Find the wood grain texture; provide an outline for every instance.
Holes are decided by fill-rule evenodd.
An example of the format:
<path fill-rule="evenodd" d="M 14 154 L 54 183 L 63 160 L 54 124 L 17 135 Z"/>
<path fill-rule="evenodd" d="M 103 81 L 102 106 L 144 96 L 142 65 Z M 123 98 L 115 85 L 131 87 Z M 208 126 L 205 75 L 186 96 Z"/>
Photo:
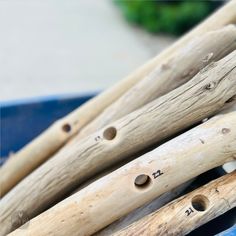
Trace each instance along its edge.
<path fill-rule="evenodd" d="M 82 138 L 96 131 L 110 123 L 124 116 L 172 90 L 178 87 L 188 81 L 202 69 L 211 62 L 219 60 L 231 52 L 236 49 L 236 26 L 231 25 L 222 29 L 210 32 L 195 38 L 195 39 L 185 46 L 163 63 L 159 64 L 153 71 L 142 80 L 131 88 L 118 99 L 109 106 L 97 117 L 91 122 L 77 135 Z"/>
<path fill-rule="evenodd" d="M 175 198 L 177 198 L 192 182 L 192 180 L 185 183 L 170 191 L 163 194 L 159 197 L 155 198 L 154 200 L 147 204 L 146 204 L 131 212 L 127 215 L 114 222 L 108 226 L 93 235 L 96 236 L 109 236 L 116 232 L 117 232 L 130 225 L 134 222 L 157 210 Z"/>
<path fill-rule="evenodd" d="M 172 202 L 155 212 L 134 223 L 125 229 L 110 235 L 119 236 L 137 236 L 141 235 L 146 236 L 181 236 L 187 234 L 198 227 L 219 216 L 236 206 L 236 171 L 233 172 L 211 182 L 208 184 L 176 200 Z"/>
<path fill-rule="evenodd" d="M 1 183 L 0 196 L 4 195 L 21 180 L 35 169 L 57 151 L 69 140 L 108 106 L 116 100 L 130 88 L 141 80 L 159 64 L 166 60 L 193 38 L 212 30 L 220 29 L 224 26 L 232 23 L 236 23 L 236 0 L 232 0 L 211 16 L 179 40 L 166 50 L 161 53 L 115 85 L 80 107 L 67 116 L 56 122 L 39 136 L 14 155 L 14 158 L 10 158 L 7 166 L 0 169 Z"/>
<path fill-rule="evenodd" d="M 53 235 L 70 235 L 83 236 L 92 234 L 126 214 L 192 178 L 208 170 L 234 159 L 236 154 L 236 112 L 232 112 L 224 115 L 219 115 L 160 146 L 156 149 L 146 154 L 93 183 L 72 196 L 64 200 L 48 210 L 31 220 L 26 228 L 17 230 L 11 234 L 11 236 L 28 235 L 40 236 Z M 142 186 L 136 186 L 134 183 L 138 176 L 145 174 L 149 176 L 149 180 Z"/>
<path fill-rule="evenodd" d="M 0 201 L 0 221 L 4 223 L 0 230 L 0 234 L 8 232 L 12 229 L 10 221 L 11 215 L 19 209 L 26 211 L 29 218 L 31 218 L 43 211 L 54 202 L 62 198 L 64 194 L 72 190 L 81 183 L 95 174 L 116 163 L 126 158 L 140 150 L 192 125 L 213 114 L 223 107 L 226 102 L 236 94 L 236 51 L 235 51 L 216 63 L 214 63 L 205 68 L 190 81 L 180 87 L 121 119 L 102 130 L 84 139 L 77 142 L 73 142 L 65 147 L 53 157 L 22 181 Z M 110 141 L 111 135 L 114 135 L 114 128 L 116 132 L 114 138 Z"/>

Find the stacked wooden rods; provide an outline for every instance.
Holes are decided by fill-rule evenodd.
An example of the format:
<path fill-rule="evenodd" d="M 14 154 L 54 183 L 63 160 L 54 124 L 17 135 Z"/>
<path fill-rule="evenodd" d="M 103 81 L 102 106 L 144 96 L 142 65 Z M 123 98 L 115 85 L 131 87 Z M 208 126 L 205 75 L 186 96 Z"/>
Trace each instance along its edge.
<path fill-rule="evenodd" d="M 95 118 L 106 108 L 115 101 L 123 94 L 144 78 L 147 75 L 157 66 L 163 65 L 165 69 L 165 62 L 169 62 L 168 59 L 174 56 L 183 46 L 194 38 L 211 30 L 219 29 L 226 25 L 233 23 L 236 23 L 236 0 L 232 0 L 202 23 L 183 37 L 162 53 L 144 65 L 110 89 L 99 95 L 67 116 L 59 120 L 48 129 L 17 153 L 0 169 L 0 185 L 1 187 L 0 196 L 4 195 L 21 180 L 46 160 L 57 151 L 72 137 L 76 134 L 90 122 Z M 171 86 L 167 86 L 160 94 L 170 91 Z M 118 118 L 116 114 L 112 119 L 110 117 L 108 121 Z M 205 58 L 210 60 L 211 54 L 208 54 Z M 126 115 L 129 111 L 127 110 L 122 115 Z M 191 74 L 195 71 L 186 71 Z M 107 123 L 102 122 L 102 126 L 106 125 Z M 176 87 L 180 82 L 177 82 Z M 88 132 L 84 132 L 85 135 Z"/>
<path fill-rule="evenodd" d="M 11 215 L 20 208 L 28 213 L 29 218 L 36 216 L 59 198 L 64 193 L 75 188 L 75 186 L 82 182 L 96 173 L 101 172 L 105 168 L 132 155 L 136 152 L 184 129 L 219 111 L 232 97 L 236 95 L 236 51 L 234 51 L 220 60 L 208 66 L 202 70 L 188 82 L 174 90 L 115 122 L 101 130 L 93 134 L 77 143 L 73 141 L 73 145 L 68 145 L 21 182 L 0 201 L 1 214 L 0 219 L 4 224 L 0 229 L 1 234 L 12 231 Z"/>
<path fill-rule="evenodd" d="M 129 212 L 194 177 L 208 170 L 235 159 L 236 149 L 236 110 L 225 114 L 221 114 L 169 141 L 150 152 L 140 157 L 108 175 L 91 184 L 77 193 L 59 203 L 50 209 L 31 220 L 29 224 L 23 230 L 19 229 L 10 234 L 15 236 L 22 235 L 27 235 L 44 236 L 52 234 L 57 235 L 91 235 Z M 234 202 L 235 195 L 232 193 L 230 199 Z M 221 187 L 218 192 L 223 196 L 223 191 Z"/>
<path fill-rule="evenodd" d="M 119 231 L 135 222 L 135 221 L 139 220 L 147 215 L 148 215 L 157 210 L 174 199 L 180 196 L 189 186 L 193 181 L 194 180 L 191 180 L 167 192 L 156 198 L 152 201 L 136 209 L 123 217 L 122 217 L 98 232 L 93 235 L 100 236 L 107 236 L 111 235 L 116 232 Z"/>
<path fill-rule="evenodd" d="M 183 47 L 176 53 L 158 66 L 149 74 L 145 78 L 135 85 L 103 111 L 102 113 L 91 122 L 79 133 L 78 138 L 82 138 L 94 132 L 108 124 L 148 103 L 185 83 L 198 73 L 203 68 L 210 63 L 218 60 L 225 56 L 235 48 L 236 27 L 232 25 L 219 30 L 213 31 L 197 37 L 184 47 Z M 129 104 L 126 106 L 123 104 Z"/>
<path fill-rule="evenodd" d="M 189 188 L 192 183 L 194 184 L 194 180 L 196 179 L 191 179 L 191 180 L 175 188 L 170 191 L 163 194 L 159 197 L 155 198 L 154 200 L 149 203 L 144 205 L 133 211 L 132 211 L 127 215 L 114 222 L 98 232 L 93 235 L 100 236 L 108 236 L 113 234 L 118 231 L 119 231 L 149 214 L 157 210 L 173 199 L 178 197 L 179 196 Z M 227 113 L 232 111 L 236 111 L 236 100 L 235 102 L 236 97 L 232 99 L 231 100 L 231 101 L 227 103 L 221 111 L 220 113 L 222 114 Z M 236 159 L 235 161 L 224 163 L 223 167 L 227 166 L 227 168 L 223 168 L 229 172 L 227 173 L 234 171 L 236 168 L 234 167 L 236 162 Z M 201 122 L 204 122 L 208 119 L 205 119 Z"/>
<path fill-rule="evenodd" d="M 157 235 L 162 236 L 174 235 L 178 236 L 187 234 L 196 228 L 221 215 L 232 208 L 236 207 L 236 196 L 235 192 L 236 186 L 236 171 L 233 172 L 211 182 L 208 184 L 176 200 L 170 203 L 159 210 L 145 217 L 119 232 L 112 235 L 117 236 L 134 236 L 145 235 L 152 236 Z"/>

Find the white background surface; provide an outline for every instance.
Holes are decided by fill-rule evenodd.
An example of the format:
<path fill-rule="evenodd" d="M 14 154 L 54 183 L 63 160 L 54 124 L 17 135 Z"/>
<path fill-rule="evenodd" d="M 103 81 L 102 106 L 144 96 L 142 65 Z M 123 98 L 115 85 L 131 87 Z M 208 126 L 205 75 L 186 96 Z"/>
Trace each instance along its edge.
<path fill-rule="evenodd" d="M 111 0 L 72 0 L 68 1 L 52 0 L 0 0 L 0 100 L 5 100 L 39 96 L 97 91 L 103 90 L 131 72 L 173 41 L 174 40 L 169 38 L 152 36 L 126 23 L 120 12 Z"/>

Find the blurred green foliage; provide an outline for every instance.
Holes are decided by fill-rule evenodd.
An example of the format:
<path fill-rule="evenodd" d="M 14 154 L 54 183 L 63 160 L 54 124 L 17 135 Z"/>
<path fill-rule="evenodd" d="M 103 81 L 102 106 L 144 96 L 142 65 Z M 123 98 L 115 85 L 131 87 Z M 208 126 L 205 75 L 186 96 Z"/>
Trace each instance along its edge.
<path fill-rule="evenodd" d="M 212 1 L 186 0 L 174 1 L 140 0 L 114 0 L 121 9 L 126 19 L 130 22 L 134 23 L 143 27 L 150 32 L 155 33 L 160 32 L 171 33 L 169 34 L 179 35 L 185 32 L 202 20 L 213 11 L 220 5 L 222 4 L 222 1 Z"/>

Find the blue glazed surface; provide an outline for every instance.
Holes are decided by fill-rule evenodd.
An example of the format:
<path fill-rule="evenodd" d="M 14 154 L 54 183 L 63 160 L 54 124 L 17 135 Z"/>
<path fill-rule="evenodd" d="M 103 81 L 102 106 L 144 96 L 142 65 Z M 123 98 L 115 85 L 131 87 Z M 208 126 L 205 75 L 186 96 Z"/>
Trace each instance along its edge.
<path fill-rule="evenodd" d="M 8 156 L 10 152 L 16 152 L 31 140 L 38 135 L 49 126 L 56 120 L 64 116 L 85 102 L 94 95 L 87 95 L 85 96 L 56 96 L 52 97 L 36 98 L 29 100 L 25 100 L 6 102 L 0 104 L 1 123 L 1 127 L 0 132 L 1 132 L 0 149 L 1 163 L 3 163 L 5 159 L 4 157 Z"/>
<path fill-rule="evenodd" d="M 236 236 L 236 223 L 235 225 L 227 230 L 216 235 L 217 236 Z"/>

